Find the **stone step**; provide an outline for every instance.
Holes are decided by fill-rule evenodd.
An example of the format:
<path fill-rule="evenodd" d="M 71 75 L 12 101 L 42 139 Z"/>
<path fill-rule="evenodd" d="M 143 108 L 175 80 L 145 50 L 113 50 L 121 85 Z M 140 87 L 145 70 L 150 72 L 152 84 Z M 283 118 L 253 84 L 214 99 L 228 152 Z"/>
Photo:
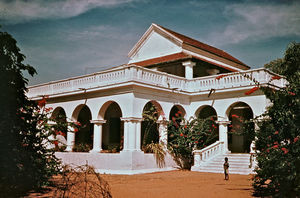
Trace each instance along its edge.
<path fill-rule="evenodd" d="M 249 168 L 249 163 L 247 164 L 241 164 L 243 165 L 235 164 L 229 164 L 229 168 L 232 168 L 230 169 L 235 168 Z M 223 164 L 220 165 L 220 163 L 216 164 L 218 163 L 214 164 L 211 163 L 203 165 L 203 167 L 208 167 L 206 166 L 213 167 L 219 167 L 223 169 Z"/>
<path fill-rule="evenodd" d="M 252 174 L 252 170 L 250 169 L 237 169 L 233 170 L 229 170 L 229 174 L 240 174 L 245 175 Z M 201 168 L 197 169 L 197 171 L 202 172 L 220 173 L 224 173 L 224 170 L 223 169 L 219 169 L 205 168 Z"/>
<path fill-rule="evenodd" d="M 229 173 L 232 174 L 249 174 L 253 173 L 251 168 L 249 168 L 250 161 L 250 154 L 228 154 L 224 155 L 220 155 L 200 165 L 200 167 L 195 167 L 191 170 L 202 172 L 224 173 L 223 165 L 224 163 L 224 158 L 228 156 L 229 168 Z"/>
<path fill-rule="evenodd" d="M 250 161 L 248 160 L 244 161 L 229 161 L 229 164 L 232 165 L 244 165 L 248 164 L 249 166 Z M 223 166 L 224 161 L 220 161 L 219 159 L 219 161 L 215 160 L 211 161 L 208 161 L 208 163 L 215 164 L 222 164 Z"/>

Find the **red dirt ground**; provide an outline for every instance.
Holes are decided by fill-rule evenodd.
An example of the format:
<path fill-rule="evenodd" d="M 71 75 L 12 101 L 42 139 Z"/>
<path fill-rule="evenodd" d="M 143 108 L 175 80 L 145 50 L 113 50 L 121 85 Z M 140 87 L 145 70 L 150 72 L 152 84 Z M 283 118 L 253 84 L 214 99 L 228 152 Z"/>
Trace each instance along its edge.
<path fill-rule="evenodd" d="M 126 197 L 131 198 L 152 198 L 156 197 L 171 198 L 180 198 L 207 197 L 211 198 L 216 197 L 223 197 L 238 198 L 251 197 L 252 189 L 250 175 L 240 175 L 234 174 L 230 175 L 230 180 L 226 181 L 223 174 L 193 172 L 189 171 L 171 171 L 167 172 L 133 175 L 130 176 L 126 175 L 103 175 L 103 177 L 110 185 L 113 198 L 122 198 Z"/>
<path fill-rule="evenodd" d="M 230 174 L 230 180 L 226 181 L 223 174 L 194 172 L 188 171 L 177 171 L 172 171 L 155 173 L 132 175 L 112 175 L 106 174 L 100 176 L 109 183 L 112 195 L 113 198 L 159 198 L 197 198 L 201 197 L 210 198 L 217 198 L 221 197 L 224 198 L 228 197 L 233 198 L 243 198 L 252 197 L 251 175 L 244 175 Z M 28 197 L 52 197 L 51 191 L 43 194 L 35 193 L 30 194 Z"/>

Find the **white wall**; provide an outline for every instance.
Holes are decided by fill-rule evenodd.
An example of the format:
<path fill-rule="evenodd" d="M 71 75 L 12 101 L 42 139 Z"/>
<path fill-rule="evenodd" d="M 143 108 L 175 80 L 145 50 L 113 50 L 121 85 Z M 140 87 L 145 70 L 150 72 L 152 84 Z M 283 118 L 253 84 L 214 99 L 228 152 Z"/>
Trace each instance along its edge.
<path fill-rule="evenodd" d="M 149 59 L 169 55 L 175 53 L 177 53 L 182 51 L 181 47 L 178 46 L 169 40 L 165 38 L 161 35 L 153 31 L 146 41 L 143 44 L 136 54 L 135 54 L 129 62 L 129 63 L 138 62 Z"/>

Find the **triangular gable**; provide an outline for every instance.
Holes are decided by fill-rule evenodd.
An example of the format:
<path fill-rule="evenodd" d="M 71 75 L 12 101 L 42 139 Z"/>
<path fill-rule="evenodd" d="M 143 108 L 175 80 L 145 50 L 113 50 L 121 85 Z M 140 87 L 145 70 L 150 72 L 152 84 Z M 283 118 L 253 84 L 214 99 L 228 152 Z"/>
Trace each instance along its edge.
<path fill-rule="evenodd" d="M 129 63 L 135 63 L 145 61 L 149 62 L 152 59 L 157 59 L 160 57 L 175 55 L 179 53 L 183 53 L 194 57 L 203 61 L 208 62 L 221 67 L 226 68 L 232 71 L 236 71 L 243 70 L 251 68 L 240 61 L 224 51 L 196 40 L 163 27 L 159 25 L 153 23 L 129 53 L 128 55 L 130 59 Z"/>
<path fill-rule="evenodd" d="M 182 50 L 180 41 L 174 41 L 174 39 L 170 38 L 168 38 L 168 35 L 162 33 L 156 26 L 152 25 L 146 32 L 142 37 L 140 40 L 134 47 L 129 54 L 130 59 L 129 63 L 139 62 L 142 61 L 155 58 L 172 54 L 181 52 Z"/>

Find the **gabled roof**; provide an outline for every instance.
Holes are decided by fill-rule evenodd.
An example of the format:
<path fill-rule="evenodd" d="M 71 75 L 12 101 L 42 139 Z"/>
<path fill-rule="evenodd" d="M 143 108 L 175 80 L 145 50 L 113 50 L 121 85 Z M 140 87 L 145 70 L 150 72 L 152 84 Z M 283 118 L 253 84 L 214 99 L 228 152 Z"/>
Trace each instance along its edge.
<path fill-rule="evenodd" d="M 186 44 L 189 45 L 193 46 L 206 51 L 214 54 L 221 57 L 232 61 L 237 63 L 248 67 L 247 65 L 240 61 L 224 51 L 209 45 L 196 40 L 186 36 L 173 31 L 166 28 L 162 26 L 155 24 L 158 26 L 176 37 L 181 40 Z"/>
<path fill-rule="evenodd" d="M 162 63 L 167 59 L 170 61 L 175 58 L 181 54 L 181 56 L 185 55 L 225 68 L 227 68 L 232 71 L 236 71 L 243 70 L 251 68 L 245 64 L 224 51 L 191 38 L 173 31 L 162 26 L 152 23 L 152 24 L 140 39 L 131 50 L 128 55 L 132 59 L 128 62 L 135 64 L 143 66 L 147 66 L 151 63 L 155 64 Z M 153 50 L 149 52 L 155 52 L 157 56 L 149 56 L 143 52 L 144 57 L 141 59 L 139 54 L 144 47 L 146 44 L 149 47 L 150 38 L 154 38 L 152 36 L 154 32 L 162 36 L 161 38 L 171 41 L 174 45 L 179 47 L 177 50 L 173 51 L 170 48 L 170 52 L 166 53 L 165 51 L 160 53 L 159 49 L 156 45 L 152 45 Z"/>
<path fill-rule="evenodd" d="M 168 62 L 180 60 L 191 58 L 193 57 L 182 52 L 179 53 L 177 53 L 169 55 L 156 58 L 146 60 L 138 62 L 133 63 L 140 66 L 146 66 L 158 64 L 164 62 Z"/>

